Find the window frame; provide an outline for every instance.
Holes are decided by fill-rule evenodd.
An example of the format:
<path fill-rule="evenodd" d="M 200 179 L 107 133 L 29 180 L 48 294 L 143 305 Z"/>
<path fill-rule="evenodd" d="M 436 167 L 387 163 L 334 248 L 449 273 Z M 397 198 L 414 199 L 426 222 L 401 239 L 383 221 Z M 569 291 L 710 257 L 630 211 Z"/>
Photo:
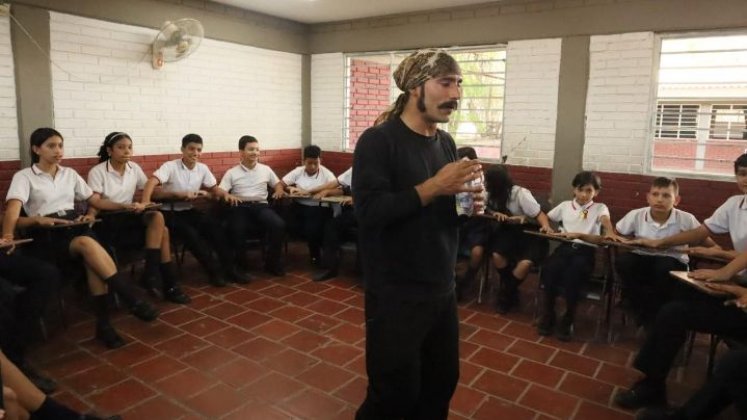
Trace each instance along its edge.
<path fill-rule="evenodd" d="M 646 149 L 644 155 L 644 175 L 653 176 L 667 176 L 688 179 L 698 179 L 720 181 L 734 181 L 734 174 L 720 174 L 709 172 L 699 172 L 692 170 L 658 169 L 653 168 L 655 137 L 657 129 L 657 110 L 660 100 L 658 95 L 659 81 L 659 74 L 661 67 L 662 44 L 664 40 L 676 39 L 701 38 L 738 35 L 747 37 L 747 29 L 691 31 L 679 32 L 666 32 L 654 33 L 654 40 L 652 82 L 649 104 L 650 119 L 646 133 Z M 732 98 L 710 99 L 709 106 L 727 104 L 740 105 L 743 101 L 747 106 L 747 97 L 743 98 Z M 672 98 L 669 102 L 681 104 L 700 104 L 702 114 L 702 106 L 708 98 L 703 97 L 704 101 L 698 101 L 692 98 L 684 98 L 680 99 Z M 744 151 L 747 152 L 747 144 Z M 708 128 L 710 134 L 710 124 Z"/>

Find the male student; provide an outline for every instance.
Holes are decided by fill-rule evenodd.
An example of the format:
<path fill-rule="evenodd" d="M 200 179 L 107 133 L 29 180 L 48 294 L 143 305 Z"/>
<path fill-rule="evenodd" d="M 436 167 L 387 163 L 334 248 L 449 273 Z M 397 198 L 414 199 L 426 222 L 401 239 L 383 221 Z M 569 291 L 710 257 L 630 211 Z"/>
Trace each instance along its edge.
<path fill-rule="evenodd" d="M 695 298 L 670 302 L 661 309 L 653 326 L 635 360 L 633 366 L 645 375 L 630 388 L 617 394 L 614 400 L 617 405 L 630 409 L 666 405 L 666 378 L 678 351 L 686 341 L 688 330 L 721 335 L 747 337 L 747 312 L 734 306 L 724 306 L 723 300 L 704 295 Z M 692 249 L 690 252 L 736 258 L 721 270 L 703 270 L 706 274 L 697 276 L 700 280 L 715 281 L 726 281 L 745 267 L 744 258 L 736 256 L 747 252 L 747 153 L 736 158 L 734 167 L 737 185 L 743 194 L 731 197 L 697 228 L 664 238 L 640 240 L 632 243 L 660 249 L 687 244 L 698 244 L 713 234 L 729 233 L 734 247 L 734 251 L 726 251 L 717 247 Z"/>
<path fill-rule="evenodd" d="M 246 284 L 249 280 L 248 276 L 239 269 L 219 221 L 202 211 L 195 208 L 191 202 L 201 197 L 206 197 L 211 194 L 220 199 L 227 200 L 227 193 L 217 187 L 217 181 L 206 164 L 199 162 L 203 146 L 203 140 L 198 134 L 188 134 L 182 138 L 182 158 L 166 162 L 150 177 L 143 190 L 142 203 L 147 204 L 152 198 L 173 201 L 173 205 L 164 208 L 164 213 L 170 226 L 208 273 L 210 283 L 215 286 L 226 286 L 226 279 Z M 154 192 L 154 188 L 160 184 L 162 190 Z M 217 260 L 212 253 L 213 248 L 218 256 Z"/>
<path fill-rule="evenodd" d="M 352 179 L 352 166 L 337 178 L 338 186 L 334 188 L 321 191 L 317 196 L 348 196 L 340 204 L 340 212 L 331 219 L 325 225 L 323 244 L 323 270 L 313 276 L 311 280 L 318 281 L 322 281 L 336 277 L 338 273 L 340 256 L 340 247 L 343 241 L 348 238 L 355 238 L 356 234 L 357 222 L 353 208 L 352 189 L 351 191 Z"/>
<path fill-rule="evenodd" d="M 259 142 L 254 136 L 245 135 L 240 138 L 238 144 L 242 162 L 225 172 L 218 188 L 231 194 L 226 198 L 232 206 L 229 211 L 228 224 L 228 235 L 234 250 L 241 250 L 244 245 L 248 228 L 253 225 L 259 226 L 267 233 L 268 245 L 265 268 L 270 274 L 282 277 L 285 273 L 281 257 L 281 251 L 285 230 L 285 221 L 268 205 L 268 187 L 274 190 L 272 197 L 276 199 L 284 196 L 284 187 L 281 181 L 270 167 L 259 162 L 260 150 Z"/>
<path fill-rule="evenodd" d="M 311 145 L 304 148 L 303 153 L 303 165 L 296 168 L 284 176 L 282 180 L 291 196 L 311 197 L 326 189 L 334 188 L 337 184 L 336 178 L 332 172 L 321 164 L 321 149 L 315 145 Z M 317 266 L 321 261 L 321 248 L 324 232 L 324 226 L 327 220 L 333 215 L 329 206 L 320 205 L 319 201 L 311 198 L 299 198 L 292 204 L 292 216 L 296 224 L 300 227 L 307 241 L 312 264 Z"/>
<path fill-rule="evenodd" d="M 671 250 L 639 250 L 619 255 L 616 260 L 616 269 L 623 283 L 623 306 L 634 314 L 637 322 L 647 327 L 653 322 L 658 311 L 662 306 L 673 298 L 675 290 L 680 289 L 680 283 L 671 277 L 669 272 L 688 270 L 689 255 Z M 692 214 L 676 208 L 680 201 L 678 182 L 674 178 L 658 177 L 653 180 L 646 197 L 648 206 L 630 211 L 616 224 L 616 230 L 622 235 L 638 238 L 655 239 L 663 238 L 697 228 L 701 225 Z M 704 244 L 709 247 L 716 245 L 707 235 Z"/>

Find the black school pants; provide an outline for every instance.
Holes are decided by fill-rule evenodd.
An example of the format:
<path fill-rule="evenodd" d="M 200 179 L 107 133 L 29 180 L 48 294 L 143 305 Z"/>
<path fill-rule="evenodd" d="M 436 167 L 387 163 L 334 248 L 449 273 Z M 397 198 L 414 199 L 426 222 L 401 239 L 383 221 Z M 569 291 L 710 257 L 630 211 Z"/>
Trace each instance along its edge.
<path fill-rule="evenodd" d="M 247 236 L 247 232 L 251 229 L 264 232 L 266 233 L 267 243 L 267 255 L 266 266 L 274 268 L 278 268 L 282 266 L 281 259 L 281 253 L 286 227 L 285 221 L 266 203 L 243 203 L 229 209 L 228 223 L 229 225 L 228 234 L 232 247 L 237 250 L 244 248 Z"/>
<path fill-rule="evenodd" d="M 634 367 L 642 372 L 651 380 L 664 383 L 676 356 L 687 338 L 688 331 L 692 331 L 738 338 L 747 337 L 747 312 L 733 306 L 723 306 L 723 299 L 716 298 L 703 294 L 701 299 L 679 300 L 668 303 L 659 311 L 654 324 L 635 360 Z"/>
<path fill-rule="evenodd" d="M 366 334 L 366 367 L 369 380 L 366 398 L 356 414 L 356 420 L 393 419 L 445 420 L 448 416 L 449 402 L 456 388 L 459 375 L 459 347 L 457 306 L 454 293 L 426 300 L 414 300 L 393 296 L 377 296 L 367 292 L 365 298 Z"/>

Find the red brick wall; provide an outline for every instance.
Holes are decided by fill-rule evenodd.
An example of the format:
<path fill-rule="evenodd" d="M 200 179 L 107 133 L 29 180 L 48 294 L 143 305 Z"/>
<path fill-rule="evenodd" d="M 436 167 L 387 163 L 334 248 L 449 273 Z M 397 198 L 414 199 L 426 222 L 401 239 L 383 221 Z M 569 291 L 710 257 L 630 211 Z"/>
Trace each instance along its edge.
<path fill-rule="evenodd" d="M 662 170 L 695 170 L 695 163 L 697 144 L 691 139 L 657 139 L 654 148 L 654 154 L 653 167 Z M 705 156 L 704 171 L 709 173 L 728 174 L 733 173 L 733 162 L 735 158 L 743 153 L 747 147 L 747 142 L 739 140 L 727 140 L 709 139 L 705 147 Z M 655 156 L 675 156 L 679 158 L 664 158 Z"/>
<path fill-rule="evenodd" d="M 261 162 L 271 167 L 280 178 L 301 163 L 301 149 L 281 149 L 279 150 L 262 150 L 260 157 Z M 215 152 L 202 154 L 201 161 L 209 166 L 216 178 L 220 180 L 226 170 L 238 163 L 240 159 L 239 152 Z M 142 166 L 145 173 L 149 174 L 156 170 L 163 162 L 179 158 L 182 154 L 169 154 L 167 155 L 156 155 L 136 156 L 133 160 Z M 6 161 L 0 163 L 0 192 L 3 203 L 13 175 L 21 166 L 20 161 Z M 90 168 L 98 163 L 98 158 L 72 158 L 63 160 L 62 165 L 74 168 L 80 175 L 86 178 Z"/>
<path fill-rule="evenodd" d="M 354 149 L 356 143 L 363 131 L 372 126 L 377 116 L 389 106 L 389 96 L 390 66 L 361 59 L 353 59 L 350 66 L 350 101 L 349 108 L 348 149 Z"/>

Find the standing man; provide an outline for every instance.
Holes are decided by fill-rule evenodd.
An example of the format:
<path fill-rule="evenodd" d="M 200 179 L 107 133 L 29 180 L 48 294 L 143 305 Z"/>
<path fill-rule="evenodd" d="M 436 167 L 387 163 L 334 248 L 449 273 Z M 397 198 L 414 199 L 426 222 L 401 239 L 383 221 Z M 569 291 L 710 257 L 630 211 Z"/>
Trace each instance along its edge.
<path fill-rule="evenodd" d="M 403 92 L 391 108 L 376 119 L 376 125 L 362 134 L 355 150 L 353 188 L 359 225 L 359 240 L 366 292 L 365 299 L 366 331 L 366 364 L 369 381 L 366 398 L 357 413 L 356 419 L 446 419 L 459 374 L 457 307 L 454 292 L 454 273 L 457 251 L 457 218 L 454 194 L 464 191 L 478 192 L 481 187 L 466 187 L 465 183 L 479 177 L 481 168 L 477 161 L 457 161 L 455 142 L 449 134 L 437 128 L 437 124 L 446 122 L 457 107 L 461 94 L 461 74 L 458 64 L 449 54 L 439 50 L 422 50 L 409 55 L 393 73 L 396 84 Z"/>

